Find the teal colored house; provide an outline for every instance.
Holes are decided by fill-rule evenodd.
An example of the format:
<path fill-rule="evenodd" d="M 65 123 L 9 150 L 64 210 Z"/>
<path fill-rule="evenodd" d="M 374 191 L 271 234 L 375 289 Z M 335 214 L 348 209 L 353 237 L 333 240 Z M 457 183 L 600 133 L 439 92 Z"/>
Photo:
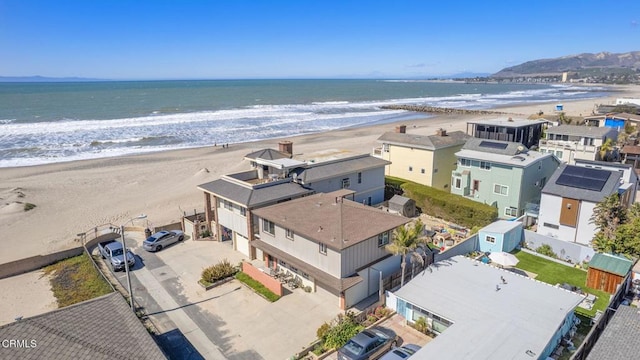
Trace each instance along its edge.
<path fill-rule="evenodd" d="M 553 154 L 527 150 L 521 143 L 473 138 L 468 140 L 461 150 L 455 154 L 457 159 L 457 167 L 452 173 L 451 193 L 463 196 L 476 201 L 496 207 L 500 218 L 507 219 L 517 218 L 523 215 L 527 204 L 539 204 L 541 196 L 541 191 L 545 184 L 560 164 L 560 160 Z"/>
<path fill-rule="evenodd" d="M 478 235 L 478 240 L 479 250 L 482 252 L 510 252 L 515 249 L 520 247 L 523 231 L 522 223 L 517 221 L 499 220 L 479 230 Z"/>

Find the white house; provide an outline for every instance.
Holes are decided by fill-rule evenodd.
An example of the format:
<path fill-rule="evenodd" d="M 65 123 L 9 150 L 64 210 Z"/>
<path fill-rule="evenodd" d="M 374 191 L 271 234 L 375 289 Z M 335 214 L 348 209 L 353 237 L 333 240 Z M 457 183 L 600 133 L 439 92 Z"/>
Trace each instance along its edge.
<path fill-rule="evenodd" d="M 557 238 L 566 241 L 589 245 L 598 228 L 590 221 L 595 205 L 611 194 L 618 193 L 623 200 L 630 197 L 631 188 L 622 181 L 623 172 L 563 164 L 558 169 L 552 176 L 542 190 L 538 222 L 537 233 Z"/>
<path fill-rule="evenodd" d="M 610 138 L 615 145 L 618 134 L 618 130 L 614 128 L 606 127 L 580 126 L 574 125 L 562 125 L 558 126 L 550 127 L 546 130 L 545 138 L 540 140 L 539 145 L 539 151 L 554 154 L 562 161 L 573 165 L 576 159 L 593 160 L 599 160 L 599 153 L 602 145 Z"/>

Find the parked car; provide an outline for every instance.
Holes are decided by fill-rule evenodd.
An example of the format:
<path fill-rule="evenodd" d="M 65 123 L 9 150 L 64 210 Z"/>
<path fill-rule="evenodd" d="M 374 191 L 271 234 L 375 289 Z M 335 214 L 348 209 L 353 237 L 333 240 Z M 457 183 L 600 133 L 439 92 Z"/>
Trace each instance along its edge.
<path fill-rule="evenodd" d="M 354 360 L 377 359 L 391 348 L 397 346 L 397 335 L 392 330 L 381 327 L 374 327 L 362 331 L 354 336 L 342 347 L 338 351 L 338 360 Z"/>
<path fill-rule="evenodd" d="M 147 238 L 143 243 L 143 247 L 145 250 L 154 252 L 159 251 L 165 247 L 174 243 L 184 240 L 184 233 L 179 230 L 173 230 L 169 231 L 161 231 L 154 234 Z"/>
<path fill-rule="evenodd" d="M 384 355 L 380 360 L 401 360 L 406 359 L 412 356 L 416 352 L 422 348 L 418 345 L 412 344 L 407 344 L 400 347 L 396 347 Z"/>
<path fill-rule="evenodd" d="M 122 244 L 114 239 L 115 240 L 109 240 L 98 244 L 98 249 L 103 259 L 109 259 L 113 271 L 119 271 L 125 269 L 123 250 Z M 131 251 L 128 248 L 126 256 L 129 268 L 133 267 L 135 264 L 135 257 Z"/>

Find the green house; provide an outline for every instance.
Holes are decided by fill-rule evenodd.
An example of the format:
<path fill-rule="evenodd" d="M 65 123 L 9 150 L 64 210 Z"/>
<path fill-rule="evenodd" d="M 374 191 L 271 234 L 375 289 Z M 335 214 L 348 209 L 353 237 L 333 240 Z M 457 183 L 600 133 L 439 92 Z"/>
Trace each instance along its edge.
<path fill-rule="evenodd" d="M 500 218 L 507 219 L 523 216 L 527 203 L 539 203 L 543 186 L 560 164 L 559 159 L 551 154 L 532 151 L 520 143 L 473 138 L 468 140 L 461 150 L 455 154 L 457 159 L 457 167 L 452 173 L 451 193 L 456 194 L 496 207 Z"/>

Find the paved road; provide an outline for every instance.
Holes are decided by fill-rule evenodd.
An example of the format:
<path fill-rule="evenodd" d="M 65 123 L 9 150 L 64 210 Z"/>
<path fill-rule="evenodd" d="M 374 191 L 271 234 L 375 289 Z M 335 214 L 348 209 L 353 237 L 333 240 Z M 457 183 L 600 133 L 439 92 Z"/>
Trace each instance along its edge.
<path fill-rule="evenodd" d="M 187 303 L 179 295 L 177 276 L 156 254 L 146 252 L 132 245 L 134 241 L 128 238 L 129 245 L 138 253 L 135 266 L 130 270 L 132 287 L 136 302 L 145 312 L 160 332 L 158 339 L 161 346 L 171 359 L 227 359 L 215 344 L 215 335 L 218 331 L 215 321 L 209 321 L 206 314 L 202 314 L 197 307 Z M 116 278 L 126 288 L 126 276 L 124 272 L 116 273 Z M 206 334 L 212 334 L 211 338 Z"/>

